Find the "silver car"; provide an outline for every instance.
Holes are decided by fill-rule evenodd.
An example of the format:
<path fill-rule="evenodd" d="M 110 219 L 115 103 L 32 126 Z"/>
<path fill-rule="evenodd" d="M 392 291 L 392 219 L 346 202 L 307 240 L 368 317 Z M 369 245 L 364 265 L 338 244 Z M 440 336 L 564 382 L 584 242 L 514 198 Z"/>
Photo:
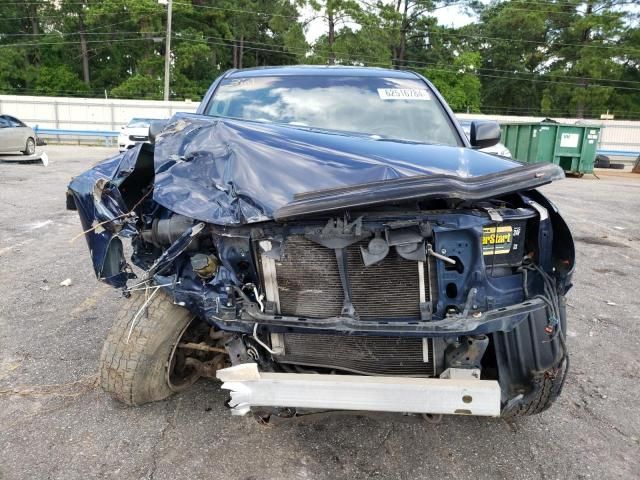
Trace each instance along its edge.
<path fill-rule="evenodd" d="M 32 128 L 28 126 L 18 119 L 8 115 L 0 115 L 0 152 L 8 152 L 19 151 L 26 155 L 34 155 L 36 148 L 36 135 Z"/>

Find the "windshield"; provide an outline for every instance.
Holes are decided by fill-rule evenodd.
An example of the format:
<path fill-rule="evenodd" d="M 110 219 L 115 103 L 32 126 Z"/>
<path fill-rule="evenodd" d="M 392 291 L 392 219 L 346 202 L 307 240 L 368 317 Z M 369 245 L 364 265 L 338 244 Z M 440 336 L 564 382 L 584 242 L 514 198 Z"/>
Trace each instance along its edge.
<path fill-rule="evenodd" d="M 393 139 L 459 146 L 459 138 L 442 107 L 426 84 L 419 79 L 347 76 L 313 76 L 309 75 L 291 76 L 279 76 L 224 79 L 217 88 L 206 113 L 212 115 L 264 122 L 287 124 L 295 126 L 358 133 L 388 139 Z"/>
<path fill-rule="evenodd" d="M 143 119 L 135 118 L 131 120 L 127 126 L 131 128 L 147 128 L 151 125 L 150 124 L 153 119 Z"/>

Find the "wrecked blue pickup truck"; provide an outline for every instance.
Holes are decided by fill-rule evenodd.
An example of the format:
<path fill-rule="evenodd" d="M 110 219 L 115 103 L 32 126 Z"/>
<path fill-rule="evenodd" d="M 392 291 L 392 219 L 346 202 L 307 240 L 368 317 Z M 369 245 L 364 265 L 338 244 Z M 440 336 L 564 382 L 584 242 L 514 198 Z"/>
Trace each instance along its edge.
<path fill-rule="evenodd" d="M 215 81 L 195 114 L 179 114 L 151 132 L 151 144 L 142 144 L 103 162 L 71 181 L 68 190 L 68 206 L 78 210 L 98 279 L 122 290 L 126 299 L 108 335 L 101 357 L 102 388 L 123 402 L 134 405 L 159 400 L 185 388 L 201 377 L 218 377 L 230 394 L 228 405 L 233 413 L 286 417 L 330 410 L 371 410 L 431 415 L 463 414 L 513 417 L 538 413 L 549 407 L 562 390 L 569 362 L 565 340 L 565 295 L 571 286 L 575 257 L 571 233 L 553 204 L 535 188 L 563 178 L 563 171 L 551 164 L 527 164 L 477 151 L 500 141 L 500 130 L 496 122 L 473 121 L 468 139 L 440 94 L 426 79 L 413 72 L 363 68 L 286 67 L 229 71 Z"/>

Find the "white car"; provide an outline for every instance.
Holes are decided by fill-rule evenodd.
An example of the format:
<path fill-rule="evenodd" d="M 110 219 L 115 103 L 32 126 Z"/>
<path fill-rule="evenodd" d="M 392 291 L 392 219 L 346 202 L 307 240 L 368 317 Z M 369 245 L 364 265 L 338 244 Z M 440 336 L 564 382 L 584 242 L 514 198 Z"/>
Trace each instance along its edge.
<path fill-rule="evenodd" d="M 149 143 L 149 125 L 156 119 L 140 118 L 134 118 L 125 126 L 121 127 L 122 129 L 118 137 L 118 143 L 119 151 L 123 152 L 133 147 L 138 143 Z"/>
<path fill-rule="evenodd" d="M 492 154 L 509 158 L 512 158 L 512 155 L 510 151 L 503 143 L 498 143 L 493 146 L 481 149 L 480 150 L 486 153 Z M 464 131 L 467 137 L 470 138 L 470 129 L 471 121 L 460 121 L 460 124 Z"/>

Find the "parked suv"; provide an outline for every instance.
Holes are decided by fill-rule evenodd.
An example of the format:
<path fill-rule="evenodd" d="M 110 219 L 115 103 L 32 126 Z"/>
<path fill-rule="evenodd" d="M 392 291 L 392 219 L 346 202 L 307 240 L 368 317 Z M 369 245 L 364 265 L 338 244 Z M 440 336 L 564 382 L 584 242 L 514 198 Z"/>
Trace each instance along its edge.
<path fill-rule="evenodd" d="M 551 164 L 527 164 L 477 151 L 498 143 L 501 131 L 495 122 L 472 122 L 468 139 L 436 88 L 418 73 L 383 69 L 332 67 L 283 67 L 228 71 L 214 82 L 196 114 L 177 114 L 160 130 L 152 124 L 149 144 L 141 144 L 94 167 L 71 181 L 68 191 L 79 213 L 98 279 L 123 290 L 122 309 L 108 334 L 101 358 L 101 383 L 105 390 L 126 404 L 136 405 L 162 399 L 191 385 L 199 377 L 218 377 L 229 392 L 231 413 L 288 416 L 323 410 L 369 410 L 429 414 L 526 415 L 545 411 L 560 393 L 567 371 L 565 296 L 570 287 L 575 258 L 572 235 L 554 205 L 535 189 L 565 176 L 560 168 Z M 134 271 L 125 258 L 122 238 L 131 238 Z"/>

